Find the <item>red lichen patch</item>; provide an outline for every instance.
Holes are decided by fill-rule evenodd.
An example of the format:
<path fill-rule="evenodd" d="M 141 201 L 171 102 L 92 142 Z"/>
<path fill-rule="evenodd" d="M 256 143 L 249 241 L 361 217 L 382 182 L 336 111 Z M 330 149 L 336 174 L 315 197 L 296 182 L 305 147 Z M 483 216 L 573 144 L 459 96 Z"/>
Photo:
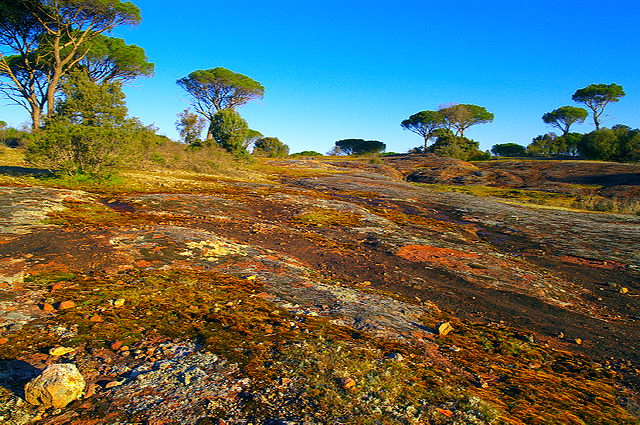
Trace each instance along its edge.
<path fill-rule="evenodd" d="M 608 269 L 612 270 L 617 269 L 624 269 L 624 265 L 618 262 L 609 260 L 600 260 L 590 259 L 567 255 L 558 257 L 562 261 L 568 263 L 585 266 Z"/>
<path fill-rule="evenodd" d="M 423 245 L 407 245 L 400 248 L 395 254 L 411 262 L 428 262 L 435 263 L 441 266 L 449 268 L 454 267 L 468 267 L 466 260 L 476 259 L 481 257 L 477 254 L 452 249 L 435 247 Z"/>

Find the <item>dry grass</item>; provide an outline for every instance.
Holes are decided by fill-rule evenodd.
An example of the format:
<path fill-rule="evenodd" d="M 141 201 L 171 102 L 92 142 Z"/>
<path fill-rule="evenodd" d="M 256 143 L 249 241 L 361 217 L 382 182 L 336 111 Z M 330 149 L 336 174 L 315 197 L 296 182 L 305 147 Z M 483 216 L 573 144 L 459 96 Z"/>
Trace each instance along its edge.
<path fill-rule="evenodd" d="M 549 192 L 536 190 L 501 188 L 481 185 L 473 185 L 463 186 L 436 184 L 427 184 L 417 183 L 415 184 L 436 191 L 465 193 L 477 196 L 495 197 L 510 202 L 575 210 L 622 214 L 640 214 L 640 201 L 631 199 L 609 198 L 591 194 L 587 195 Z"/>

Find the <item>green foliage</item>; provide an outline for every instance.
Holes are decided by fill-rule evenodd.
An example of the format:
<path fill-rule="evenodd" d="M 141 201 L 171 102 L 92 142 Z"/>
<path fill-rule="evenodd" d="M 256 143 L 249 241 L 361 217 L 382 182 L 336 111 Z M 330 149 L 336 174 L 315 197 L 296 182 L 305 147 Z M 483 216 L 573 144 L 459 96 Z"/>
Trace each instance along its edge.
<path fill-rule="evenodd" d="M 565 106 L 556 109 L 551 112 L 546 113 L 542 116 L 542 120 L 546 123 L 557 128 L 563 132 L 563 136 L 566 136 L 569 132 L 571 126 L 575 123 L 583 123 L 589 113 L 583 108 L 569 106 Z"/>
<path fill-rule="evenodd" d="M 178 131 L 182 140 L 189 145 L 201 145 L 201 135 L 205 125 L 205 120 L 197 114 L 193 113 L 188 109 L 186 109 L 178 114 L 178 119 L 176 122 L 176 128 Z"/>
<path fill-rule="evenodd" d="M 616 134 L 612 129 L 604 128 L 591 132 L 583 137 L 579 145 L 579 152 L 585 157 L 589 159 L 614 160 L 619 156 L 620 150 L 619 152 L 618 138 Z"/>
<path fill-rule="evenodd" d="M 531 144 L 527 145 L 527 152 L 532 155 L 537 156 L 579 156 L 578 146 L 583 136 L 583 134 L 571 132 L 559 137 L 554 133 L 548 133 L 544 135 L 540 135 L 533 139 Z"/>
<path fill-rule="evenodd" d="M 596 130 L 600 130 L 600 118 L 603 113 L 605 108 L 609 103 L 618 101 L 626 94 L 621 86 L 612 82 L 612 84 L 592 84 L 584 88 L 577 90 L 571 98 L 576 102 L 585 104 L 590 109 L 591 109 Z"/>
<path fill-rule="evenodd" d="M 234 109 L 254 99 L 262 98 L 264 94 L 264 87 L 256 81 L 246 76 L 221 67 L 217 67 L 209 70 L 198 70 L 191 73 L 186 77 L 177 80 L 177 84 L 185 90 L 191 97 L 193 106 L 197 113 L 212 121 L 214 116 L 219 110 Z"/>
<path fill-rule="evenodd" d="M 592 132 L 583 136 L 578 143 L 578 150 L 580 154 L 589 159 L 613 161 L 640 161 L 640 130 L 631 128 L 624 125 L 617 125 L 610 129 L 604 128 Z"/>
<path fill-rule="evenodd" d="M 224 109 L 215 113 L 212 118 L 209 131 L 212 136 L 212 140 L 228 152 L 239 158 L 243 158 L 249 156 L 244 144 L 247 137 L 249 129 L 246 121 L 236 112 L 230 109 Z"/>
<path fill-rule="evenodd" d="M 247 136 L 244 142 L 245 149 L 249 150 L 249 148 L 253 145 L 260 139 L 264 137 L 263 134 L 256 130 L 250 129 L 249 129 L 247 133 Z"/>
<path fill-rule="evenodd" d="M 472 160 L 482 160 L 490 158 L 491 155 L 479 150 L 479 143 L 470 139 L 460 136 L 455 135 L 452 131 L 445 129 L 439 129 L 435 131 L 436 141 L 426 151 L 426 153 L 433 153 L 439 156 L 455 158 L 467 161 Z"/>
<path fill-rule="evenodd" d="M 140 21 L 140 10 L 132 3 L 119 0 L 0 0 L 0 42 L 6 48 L 0 58 L 0 89 L 7 98 L 24 107 L 30 112 L 34 128 L 39 128 L 42 110 L 47 106 L 47 117 L 52 118 L 54 114 L 56 98 L 60 82 L 88 52 L 87 45 L 102 33 L 108 32 L 121 25 L 137 25 Z"/>
<path fill-rule="evenodd" d="M 424 138 L 424 148 L 426 149 L 429 141 L 433 135 L 433 133 L 437 128 L 441 128 L 444 124 L 444 115 L 439 111 L 422 111 L 412 115 L 407 119 L 401 122 L 401 127 L 420 135 Z"/>
<path fill-rule="evenodd" d="M 338 150 L 347 155 L 363 155 L 383 152 L 386 148 L 386 146 L 383 142 L 370 140 L 368 141 L 361 139 L 345 139 L 335 142 L 335 147 L 340 149 Z"/>
<path fill-rule="evenodd" d="M 324 156 L 322 155 L 324 154 L 314 151 L 302 151 L 300 152 L 291 154 L 290 156 L 310 157 Z"/>
<path fill-rule="evenodd" d="M 115 127 L 124 123 L 127 113 L 127 109 L 121 82 L 98 84 L 91 80 L 85 72 L 75 71 L 61 83 L 61 90 L 63 94 L 63 99 L 56 109 L 57 119 L 66 119 L 69 123 L 95 127 Z"/>
<path fill-rule="evenodd" d="M 0 124 L 0 143 L 12 148 L 18 147 L 24 144 L 24 141 L 28 138 L 29 134 L 27 132 L 18 130 L 14 128 L 6 126 L 6 124 L 2 121 Z M 1 124 L 4 123 L 4 125 Z"/>
<path fill-rule="evenodd" d="M 149 62 L 144 49 L 135 45 L 127 45 L 123 39 L 97 34 L 89 43 L 86 56 L 78 63 L 88 74 L 91 79 L 97 83 L 120 81 L 124 82 L 132 80 L 140 76 L 151 76 L 154 72 L 154 64 Z"/>
<path fill-rule="evenodd" d="M 495 115 L 487 111 L 486 108 L 477 105 L 469 104 L 455 104 L 450 106 L 440 108 L 438 112 L 443 115 L 444 121 L 443 127 L 450 130 L 455 130 L 455 135 L 464 137 L 464 132 L 470 127 L 477 124 L 493 122 L 494 116 Z"/>
<path fill-rule="evenodd" d="M 85 72 L 74 72 L 62 85 L 63 97 L 57 108 L 57 114 L 45 124 L 45 128 L 41 131 L 34 133 L 27 150 L 27 161 L 43 165 L 50 169 L 58 169 L 70 174 L 78 173 L 96 175 L 108 175 L 122 160 L 128 144 L 140 126 L 136 121 L 126 120 L 127 109 L 125 105 L 120 83 L 107 83 L 99 85 L 90 80 Z"/>
<path fill-rule="evenodd" d="M 278 138 L 268 137 L 264 137 L 255 142 L 253 153 L 253 155 L 260 156 L 264 156 L 272 158 L 279 157 L 284 157 L 288 156 L 289 151 L 289 147 L 285 144 L 281 142 Z"/>
<path fill-rule="evenodd" d="M 515 143 L 505 143 L 501 144 L 497 144 L 492 146 L 491 151 L 494 155 L 498 156 L 515 157 L 522 156 L 526 154 L 526 149 L 525 147 Z"/>

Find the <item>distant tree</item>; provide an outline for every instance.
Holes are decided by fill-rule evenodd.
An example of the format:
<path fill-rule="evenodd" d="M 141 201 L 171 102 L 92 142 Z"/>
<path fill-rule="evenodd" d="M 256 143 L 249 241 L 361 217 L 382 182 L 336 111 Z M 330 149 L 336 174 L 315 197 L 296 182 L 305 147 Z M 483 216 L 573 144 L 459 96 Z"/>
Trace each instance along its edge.
<path fill-rule="evenodd" d="M 522 156 L 526 154 L 526 149 L 525 147 L 515 143 L 504 143 L 500 144 L 493 145 L 490 152 L 497 156 L 514 157 Z"/>
<path fill-rule="evenodd" d="M 200 137 L 206 123 L 204 118 L 197 114 L 192 112 L 188 109 L 186 109 L 178 114 L 178 119 L 176 122 L 176 127 L 182 140 L 184 143 L 195 146 L 200 145 L 201 141 Z"/>
<path fill-rule="evenodd" d="M 439 111 L 422 111 L 412 115 L 407 119 L 401 122 L 402 128 L 413 132 L 422 136 L 424 140 L 424 148 L 426 149 L 434 131 L 438 128 L 442 127 L 444 123 L 444 115 Z"/>
<path fill-rule="evenodd" d="M 621 86 L 614 83 L 610 84 L 592 84 L 584 88 L 577 90 L 571 98 L 576 102 L 585 104 L 591 110 L 596 130 L 599 130 L 601 122 L 600 118 L 603 113 L 605 108 L 609 103 L 618 101 L 626 94 Z"/>
<path fill-rule="evenodd" d="M 571 125 L 575 123 L 583 123 L 588 115 L 588 111 L 583 108 L 569 106 L 565 106 L 556 109 L 543 115 L 542 119 L 545 123 L 557 128 L 563 132 L 563 136 L 565 136 L 569 133 Z"/>
<path fill-rule="evenodd" d="M 494 114 L 490 113 L 483 107 L 471 104 L 453 104 L 453 105 L 441 107 L 438 112 L 444 117 L 444 127 L 451 130 L 455 130 L 455 135 L 458 136 L 464 137 L 464 132 L 470 127 L 477 124 L 493 122 Z"/>
<path fill-rule="evenodd" d="M 280 157 L 284 157 L 288 155 L 289 151 L 289 147 L 285 144 L 281 142 L 278 138 L 270 137 L 264 137 L 255 142 L 253 153 L 253 155 L 260 156 L 266 156 L 272 158 Z"/>
<path fill-rule="evenodd" d="M 211 121 L 209 129 L 212 138 L 205 141 L 205 144 L 212 140 L 224 149 L 231 153 L 238 158 L 248 157 L 248 153 L 243 142 L 246 140 L 249 129 L 247 123 L 238 113 L 231 109 L 222 109 L 214 114 Z"/>
<path fill-rule="evenodd" d="M 535 137 L 532 141 L 527 147 L 527 151 L 529 154 L 537 156 L 554 155 L 559 151 L 559 144 L 558 137 L 555 133 L 551 132 L 546 134 Z"/>
<path fill-rule="evenodd" d="M 349 155 L 361 155 L 378 153 L 382 152 L 386 149 L 386 145 L 382 142 L 378 141 L 367 141 L 363 139 L 344 139 L 339 141 L 335 142 L 335 146 L 339 147 L 344 154 Z"/>
<path fill-rule="evenodd" d="M 290 155 L 292 156 L 311 157 L 319 156 L 323 156 L 323 154 L 315 151 L 303 151 L 296 153 Z"/>
<path fill-rule="evenodd" d="M 232 110 L 254 99 L 262 98 L 264 94 L 264 87 L 256 81 L 246 76 L 221 67 L 207 70 L 198 70 L 191 73 L 186 77 L 177 80 L 177 84 L 181 87 L 190 95 L 194 109 L 200 114 L 211 122 L 216 113 L 223 110 Z M 207 140 L 214 135 L 208 131 Z"/>
<path fill-rule="evenodd" d="M 427 149 L 427 153 L 433 153 L 439 156 L 455 158 L 467 161 L 472 160 L 477 160 L 488 159 L 491 155 L 479 150 L 479 143 L 462 136 L 458 136 L 448 129 L 438 129 L 435 133 L 436 141 Z"/>
<path fill-rule="evenodd" d="M 5 96 L 28 109 L 31 115 L 34 129 L 40 127 L 40 115 L 46 104 L 48 119 L 54 116 L 56 96 L 61 80 L 86 56 L 92 39 L 121 25 L 137 25 L 140 21 L 140 10 L 132 3 L 119 0 L 0 0 L 0 44 L 4 45 L 12 54 L 8 56 L 0 55 L 0 75 L 4 81 L 0 87 Z"/>
<path fill-rule="evenodd" d="M 609 161 L 618 159 L 620 152 L 618 141 L 618 137 L 613 130 L 606 128 L 602 128 L 585 135 L 581 140 L 578 147 L 580 154 L 589 159 L 604 160 Z"/>
<path fill-rule="evenodd" d="M 125 82 L 129 81 L 141 76 L 149 76 L 153 75 L 154 69 L 154 64 L 149 62 L 144 49 L 135 45 L 129 45 L 122 39 L 98 34 L 90 40 L 87 46 L 86 53 L 77 64 L 84 69 L 85 69 L 91 79 L 97 83 L 118 81 Z"/>

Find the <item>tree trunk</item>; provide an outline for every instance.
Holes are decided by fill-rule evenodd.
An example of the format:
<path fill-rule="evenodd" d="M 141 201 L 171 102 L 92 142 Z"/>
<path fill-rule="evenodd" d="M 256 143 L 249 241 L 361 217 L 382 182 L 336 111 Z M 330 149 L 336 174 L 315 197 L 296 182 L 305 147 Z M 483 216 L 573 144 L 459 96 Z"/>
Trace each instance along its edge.
<path fill-rule="evenodd" d="M 40 128 L 41 122 L 41 111 L 39 108 L 35 108 L 31 110 L 32 128 L 33 130 L 37 130 Z"/>
<path fill-rule="evenodd" d="M 47 88 L 47 118 L 53 117 L 55 110 L 55 96 L 58 86 L 62 72 L 62 67 L 56 66 L 53 72 L 51 79 Z"/>

